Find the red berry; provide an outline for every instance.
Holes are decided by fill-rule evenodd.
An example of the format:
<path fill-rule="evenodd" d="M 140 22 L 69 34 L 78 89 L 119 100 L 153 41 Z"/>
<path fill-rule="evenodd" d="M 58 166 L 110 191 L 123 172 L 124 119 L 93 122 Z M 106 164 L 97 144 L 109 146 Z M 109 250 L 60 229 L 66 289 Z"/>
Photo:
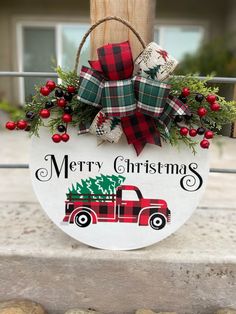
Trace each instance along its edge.
<path fill-rule="evenodd" d="M 44 86 L 40 88 L 40 93 L 44 96 L 48 96 L 49 95 L 51 91 L 48 87 Z"/>
<path fill-rule="evenodd" d="M 50 80 L 46 82 L 46 87 L 48 87 L 50 91 L 53 91 L 55 89 L 56 85 L 56 83 L 54 81 Z"/>
<path fill-rule="evenodd" d="M 215 102 L 216 100 L 216 96 L 214 95 L 209 94 L 206 98 L 207 102 L 211 104 Z"/>
<path fill-rule="evenodd" d="M 195 129 L 191 129 L 189 130 L 189 134 L 191 137 L 195 137 L 197 134 L 197 130 Z"/>
<path fill-rule="evenodd" d="M 27 121 L 23 120 L 19 120 L 17 123 L 17 128 L 23 130 L 26 128 L 28 124 Z"/>
<path fill-rule="evenodd" d="M 76 89 L 74 86 L 68 86 L 67 89 L 68 92 L 71 93 L 75 93 Z"/>
<path fill-rule="evenodd" d="M 58 143 L 61 141 L 61 135 L 57 134 L 54 134 L 52 137 L 53 142 Z"/>
<path fill-rule="evenodd" d="M 184 127 L 183 126 L 180 130 L 180 134 L 183 136 L 187 136 L 189 131 L 188 128 Z"/>
<path fill-rule="evenodd" d="M 5 126 L 8 130 L 14 130 L 16 127 L 16 123 L 12 121 L 8 121 Z"/>
<path fill-rule="evenodd" d="M 57 100 L 57 105 L 60 107 L 64 107 L 66 104 L 66 100 L 63 98 L 61 98 Z"/>
<path fill-rule="evenodd" d="M 62 118 L 63 122 L 68 123 L 72 121 L 72 116 L 69 114 L 63 114 Z"/>
<path fill-rule="evenodd" d="M 205 139 L 200 142 L 200 146 L 204 149 L 208 149 L 210 145 L 209 141 Z"/>
<path fill-rule="evenodd" d="M 50 115 L 50 111 L 47 109 L 42 109 L 39 114 L 40 114 L 40 117 L 45 119 L 49 117 Z"/>
<path fill-rule="evenodd" d="M 214 137 L 214 133 L 211 131 L 209 130 L 205 132 L 205 138 L 208 139 L 212 139 Z"/>
<path fill-rule="evenodd" d="M 197 112 L 200 118 L 201 117 L 202 117 L 206 115 L 207 113 L 207 112 L 206 108 L 202 107 L 200 107 Z"/>
<path fill-rule="evenodd" d="M 182 94 L 185 98 L 186 97 L 190 95 L 190 89 L 186 87 L 185 86 L 182 90 Z"/>
<path fill-rule="evenodd" d="M 61 138 L 63 142 L 67 142 L 70 138 L 69 134 L 65 133 L 61 135 Z"/>
<path fill-rule="evenodd" d="M 210 107 L 212 111 L 219 111 L 220 110 L 220 106 L 217 102 L 213 102 L 215 103 L 212 103 Z"/>

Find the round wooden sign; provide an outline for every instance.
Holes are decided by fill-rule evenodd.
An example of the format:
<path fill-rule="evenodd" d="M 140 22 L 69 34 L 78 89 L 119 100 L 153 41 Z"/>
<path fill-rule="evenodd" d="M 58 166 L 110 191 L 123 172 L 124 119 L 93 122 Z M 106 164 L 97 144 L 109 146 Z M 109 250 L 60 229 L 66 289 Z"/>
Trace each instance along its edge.
<path fill-rule="evenodd" d="M 98 146 L 96 136 L 88 134 L 78 136 L 75 129 L 70 131 L 71 137 L 69 142 L 56 144 L 52 143 L 50 135 L 46 129 L 41 129 L 39 138 L 34 137 L 32 141 L 30 166 L 33 186 L 40 203 L 50 218 L 59 228 L 72 237 L 88 245 L 98 248 L 116 250 L 127 250 L 145 247 L 160 241 L 176 231 L 190 217 L 197 206 L 204 190 L 209 169 L 208 164 L 208 151 L 199 148 L 195 156 L 185 147 L 177 149 L 167 145 L 160 147 L 147 144 L 141 154 L 137 157 L 133 147 L 127 144 L 125 137 L 117 144 L 104 143 Z"/>

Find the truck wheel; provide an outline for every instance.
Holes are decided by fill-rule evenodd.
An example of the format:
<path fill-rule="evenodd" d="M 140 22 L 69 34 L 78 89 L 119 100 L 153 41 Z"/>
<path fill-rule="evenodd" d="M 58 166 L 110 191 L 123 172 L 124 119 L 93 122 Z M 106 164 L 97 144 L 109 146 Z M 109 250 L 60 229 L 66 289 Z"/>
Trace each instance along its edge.
<path fill-rule="evenodd" d="M 152 228 L 156 230 L 160 230 L 164 228 L 166 224 L 166 219 L 164 215 L 157 213 L 155 214 L 153 214 L 150 218 L 149 223 Z"/>
<path fill-rule="evenodd" d="M 91 218 L 90 214 L 84 211 L 85 212 L 80 212 L 77 214 L 76 215 L 74 221 L 76 225 L 83 228 L 89 226 L 91 222 Z"/>

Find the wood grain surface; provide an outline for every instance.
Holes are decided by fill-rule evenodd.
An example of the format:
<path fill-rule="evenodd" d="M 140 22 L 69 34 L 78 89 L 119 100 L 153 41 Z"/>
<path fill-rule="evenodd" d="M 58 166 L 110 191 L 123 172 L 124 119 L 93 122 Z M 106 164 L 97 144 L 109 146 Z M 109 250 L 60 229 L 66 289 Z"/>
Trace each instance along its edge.
<path fill-rule="evenodd" d="M 140 34 L 146 43 L 149 43 L 153 38 L 153 27 L 155 15 L 155 0 L 90 0 L 90 8 L 91 24 L 102 18 L 109 15 L 115 15 L 123 18 L 129 21 Z M 137 39 L 127 27 L 116 21 L 109 21 L 99 26 L 91 33 L 91 57 L 96 60 L 96 49 L 106 43 L 115 43 L 130 40 L 134 58 L 143 50 Z"/>

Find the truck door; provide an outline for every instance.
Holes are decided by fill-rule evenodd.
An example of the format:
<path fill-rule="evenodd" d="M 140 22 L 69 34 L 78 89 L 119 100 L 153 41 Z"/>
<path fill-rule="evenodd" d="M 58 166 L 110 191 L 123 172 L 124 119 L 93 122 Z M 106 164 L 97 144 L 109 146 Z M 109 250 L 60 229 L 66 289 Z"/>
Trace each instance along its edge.
<path fill-rule="evenodd" d="M 123 190 L 119 192 L 121 192 L 121 196 L 120 203 L 118 207 L 118 213 L 119 221 L 122 222 L 137 222 L 138 220 L 138 216 L 141 209 L 141 204 L 140 199 L 137 193 L 137 191 L 133 190 Z"/>

